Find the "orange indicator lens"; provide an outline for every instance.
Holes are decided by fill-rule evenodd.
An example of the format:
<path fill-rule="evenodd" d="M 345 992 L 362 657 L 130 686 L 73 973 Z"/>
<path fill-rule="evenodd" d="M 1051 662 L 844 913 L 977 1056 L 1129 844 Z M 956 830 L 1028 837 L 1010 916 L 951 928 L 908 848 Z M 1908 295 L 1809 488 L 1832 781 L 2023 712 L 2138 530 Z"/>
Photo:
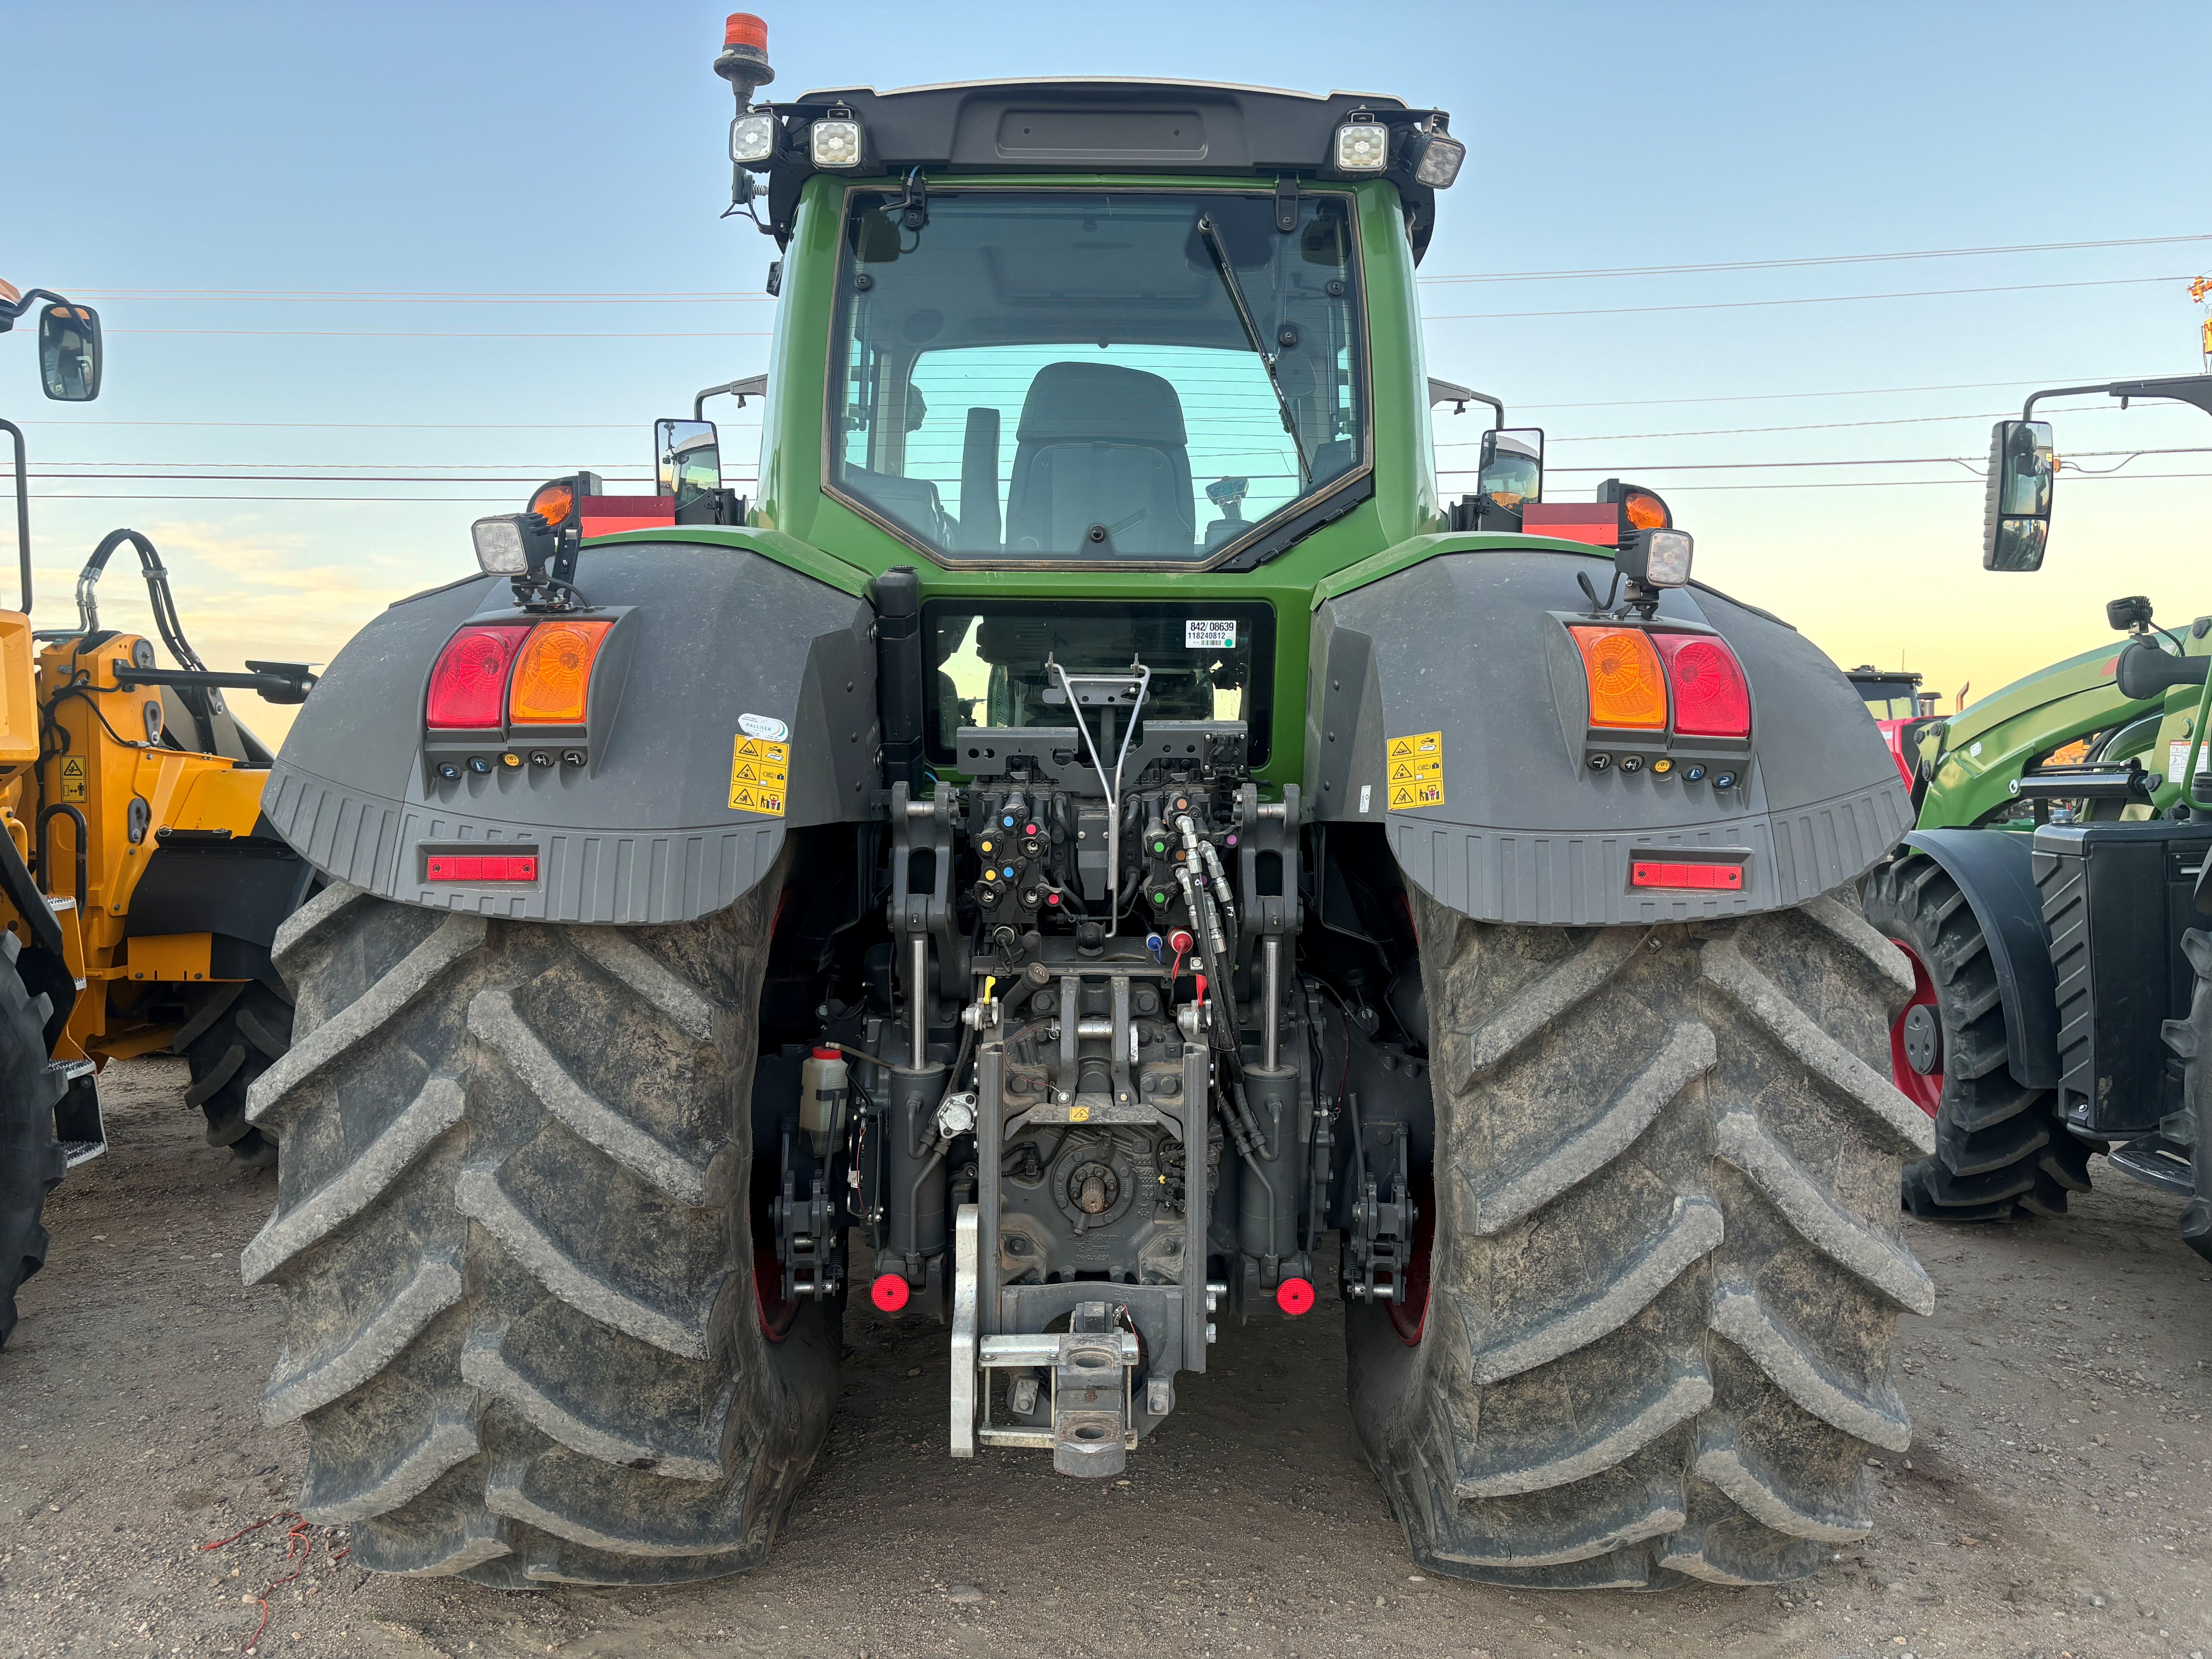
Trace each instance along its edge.
<path fill-rule="evenodd" d="M 509 717 L 514 724 L 582 725 L 586 720 L 587 692 L 592 666 L 611 622 L 580 620 L 540 623 L 532 629 L 516 659 L 510 689 Z"/>
<path fill-rule="evenodd" d="M 1589 696 L 1589 725 L 1599 727 L 1658 730 L 1665 726 L 1668 708 L 1666 686 L 1658 655 L 1647 635 L 1638 629 L 1570 627 L 1583 661 Z"/>
<path fill-rule="evenodd" d="M 531 497 L 527 510 L 542 517 L 550 527 L 558 528 L 569 518 L 575 507 L 575 494 L 573 483 L 566 479 L 542 485 Z"/>
<path fill-rule="evenodd" d="M 1671 528 L 1670 516 L 1665 505 L 1657 496 L 1642 492 L 1633 492 L 1628 495 L 1624 503 L 1626 514 L 1631 526 L 1638 530 Z"/>

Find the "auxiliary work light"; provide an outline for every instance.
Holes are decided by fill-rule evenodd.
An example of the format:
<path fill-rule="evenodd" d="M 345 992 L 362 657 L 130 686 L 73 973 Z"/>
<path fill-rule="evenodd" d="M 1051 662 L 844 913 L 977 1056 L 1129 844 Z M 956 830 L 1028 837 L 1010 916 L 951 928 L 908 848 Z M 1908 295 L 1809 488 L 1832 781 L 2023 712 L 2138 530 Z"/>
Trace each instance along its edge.
<path fill-rule="evenodd" d="M 483 517 L 471 526 L 471 536 L 479 568 L 486 574 L 514 576 L 542 573 L 553 555 L 556 540 L 552 526 L 535 513 Z"/>
<path fill-rule="evenodd" d="M 1683 586 L 1689 581 L 1694 544 L 1690 533 L 1674 529 L 1639 529 L 1632 541 L 1616 553 L 1616 562 L 1629 582 L 1650 589 Z"/>
<path fill-rule="evenodd" d="M 1335 131 L 1334 151 L 1335 168 L 1346 173 L 1379 173 L 1388 167 L 1389 159 L 1389 130 L 1365 112 L 1357 112 Z"/>
<path fill-rule="evenodd" d="M 780 147 L 780 133 L 776 119 L 772 112 L 741 113 L 733 118 L 730 131 L 730 153 L 732 161 L 740 166 L 756 169 L 766 168 L 775 159 Z"/>
<path fill-rule="evenodd" d="M 1465 145 L 1447 132 L 1444 117 L 1440 113 L 1432 116 L 1428 125 L 1412 131 L 1406 140 L 1405 164 L 1418 185 L 1434 189 L 1447 189 L 1455 181 L 1466 158 Z"/>
<path fill-rule="evenodd" d="M 840 109 L 813 123 L 809 130 L 810 158 L 814 167 L 825 170 L 851 170 L 861 166 L 864 155 L 862 125 L 848 110 Z"/>

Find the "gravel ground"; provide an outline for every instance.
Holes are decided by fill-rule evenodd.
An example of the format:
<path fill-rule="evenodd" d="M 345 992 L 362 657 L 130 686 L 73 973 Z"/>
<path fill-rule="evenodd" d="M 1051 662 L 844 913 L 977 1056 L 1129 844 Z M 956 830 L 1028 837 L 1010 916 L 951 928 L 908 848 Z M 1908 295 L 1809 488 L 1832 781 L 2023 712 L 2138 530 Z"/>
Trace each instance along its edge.
<path fill-rule="evenodd" d="M 262 1428 L 254 1405 L 276 1346 L 274 1297 L 239 1288 L 236 1258 L 273 1203 L 273 1182 L 202 1145 L 180 1061 L 151 1059 L 112 1068 L 105 1082 L 113 1152 L 70 1176 L 49 1205 L 52 1262 L 22 1293 L 23 1322 L 0 1361 L 0 1655 L 237 1653 L 269 1614 L 255 1652 L 282 1655 L 790 1655 L 1452 1654 L 1476 1659 L 1575 1654 L 2201 1656 L 2212 1651 L 2206 1517 L 2212 1513 L 2212 1451 L 2204 1426 L 2212 1346 L 2212 1271 L 2173 1237 L 2176 1203 L 2093 1164 L 2100 1188 L 2063 1222 L 1964 1231 L 1907 1225 L 1942 1296 L 1935 1320 L 1906 1319 L 1904 1388 L 1918 1432 L 1911 1454 L 1875 1462 L 1881 1528 L 1809 1582 L 1786 1589 L 1577 1597 L 1518 1593 L 1416 1576 L 1361 1456 L 1343 1401 L 1340 1322 L 1330 1298 L 1305 1320 L 1224 1328 L 1209 1375 L 1182 1380 L 1177 1418 L 1130 1462 L 1127 1480 L 1092 1485 L 1054 1478 L 1041 1455 L 1000 1453 L 957 1465 L 941 1453 L 946 1346 L 938 1328 L 854 1313 L 839 1424 L 767 1567 L 746 1577 L 676 1591 L 491 1592 L 463 1583 L 378 1579 L 332 1559 L 343 1534 L 311 1528 L 302 1573 L 283 1520 L 216 1550 L 204 1547 L 286 1509 L 305 1462 L 301 1434 Z"/>

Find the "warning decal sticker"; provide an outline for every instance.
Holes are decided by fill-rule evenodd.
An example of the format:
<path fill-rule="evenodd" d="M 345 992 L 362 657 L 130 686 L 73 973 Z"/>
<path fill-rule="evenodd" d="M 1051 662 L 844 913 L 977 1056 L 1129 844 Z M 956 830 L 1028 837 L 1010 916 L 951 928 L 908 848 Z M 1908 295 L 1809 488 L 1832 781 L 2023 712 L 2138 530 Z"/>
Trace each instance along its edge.
<path fill-rule="evenodd" d="M 1446 804 L 1441 731 L 1389 738 L 1386 744 L 1386 787 L 1389 809 L 1395 811 L 1438 806 Z"/>
<path fill-rule="evenodd" d="M 65 801 L 82 801 L 87 799 L 87 766 L 82 757 L 64 757 L 61 765 L 61 799 Z"/>
<path fill-rule="evenodd" d="M 785 815 L 789 744 L 739 732 L 734 739 L 729 802 L 730 808 L 781 817 Z"/>

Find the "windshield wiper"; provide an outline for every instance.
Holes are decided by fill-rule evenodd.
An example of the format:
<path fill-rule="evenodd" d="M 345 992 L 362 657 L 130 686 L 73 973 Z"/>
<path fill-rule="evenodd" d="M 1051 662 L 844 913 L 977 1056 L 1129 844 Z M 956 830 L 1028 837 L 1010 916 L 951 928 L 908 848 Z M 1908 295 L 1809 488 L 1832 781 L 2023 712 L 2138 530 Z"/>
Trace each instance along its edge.
<path fill-rule="evenodd" d="M 1274 356 L 1269 353 L 1259 331 L 1218 228 L 1208 214 L 1199 216 L 1196 228 L 1210 250 L 1226 290 L 1253 349 L 1260 357 L 1276 398 L 1285 432 L 1290 436 L 1297 459 L 1302 494 L 1311 486 L 1310 465 L 1297 432 L 1291 405 L 1278 373 Z"/>

